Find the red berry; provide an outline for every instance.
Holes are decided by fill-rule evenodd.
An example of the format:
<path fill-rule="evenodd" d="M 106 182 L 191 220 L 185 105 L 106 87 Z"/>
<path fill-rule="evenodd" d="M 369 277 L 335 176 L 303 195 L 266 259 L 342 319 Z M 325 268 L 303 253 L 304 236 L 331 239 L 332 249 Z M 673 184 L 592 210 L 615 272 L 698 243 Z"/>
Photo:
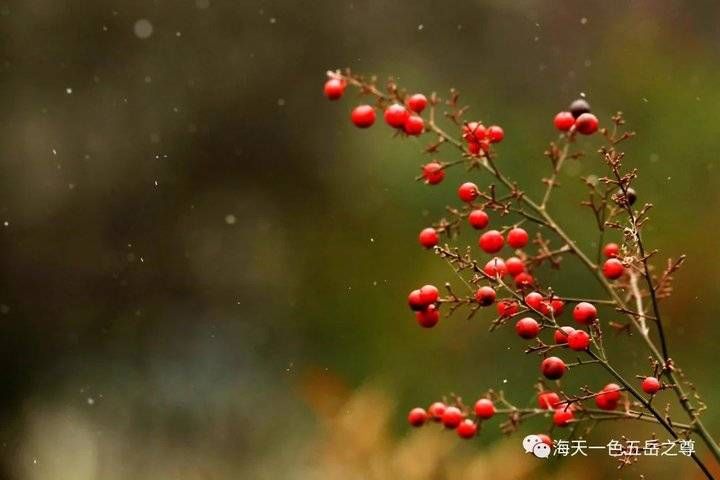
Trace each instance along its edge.
<path fill-rule="evenodd" d="M 625 269 L 621 261 L 616 258 L 609 258 L 604 264 L 602 270 L 604 276 L 610 280 L 614 280 L 620 278 L 623 274 Z"/>
<path fill-rule="evenodd" d="M 484 252 L 489 253 L 495 253 L 499 252 L 502 248 L 504 244 L 504 240 L 500 232 L 496 230 L 489 230 L 481 235 L 478 242 L 480 247 Z"/>
<path fill-rule="evenodd" d="M 560 403 L 560 398 L 558 394 L 554 392 L 550 391 L 544 391 L 538 394 L 537 401 L 538 407 L 542 409 L 554 409 Z"/>
<path fill-rule="evenodd" d="M 422 118 L 417 115 L 410 115 L 406 120 L 403 127 L 406 134 L 413 136 L 417 136 L 423 133 L 424 129 L 424 122 Z"/>
<path fill-rule="evenodd" d="M 478 187 L 474 183 L 470 182 L 466 182 L 461 185 L 458 190 L 458 195 L 460 199 L 464 202 L 470 203 L 475 200 L 478 196 Z"/>
<path fill-rule="evenodd" d="M 495 257 L 487 262 L 483 269 L 484 273 L 490 277 L 503 277 L 507 274 L 505 263 L 501 258 Z"/>
<path fill-rule="evenodd" d="M 423 425 L 427 421 L 428 417 L 427 413 L 424 409 L 420 408 L 414 408 L 409 412 L 408 417 L 408 421 L 411 425 L 415 427 L 419 427 Z"/>
<path fill-rule="evenodd" d="M 527 306 L 534 310 L 544 314 L 546 313 L 548 308 L 547 304 L 544 300 L 544 297 L 540 293 L 536 292 L 531 292 L 526 295 L 524 299 Z"/>
<path fill-rule="evenodd" d="M 384 118 L 387 124 L 395 128 L 403 128 L 407 119 L 410 115 L 407 109 L 402 105 L 395 103 L 386 108 L 384 112 Z"/>
<path fill-rule="evenodd" d="M 551 437 L 546 434 L 545 434 L 539 433 L 541 434 L 537 434 L 541 441 L 551 447 L 553 446 L 553 442 L 551 438 Z"/>
<path fill-rule="evenodd" d="M 478 400 L 475 404 L 474 411 L 477 417 L 485 420 L 491 418 L 495 413 L 495 408 L 493 403 L 491 400 L 484 398 Z"/>
<path fill-rule="evenodd" d="M 599 122 L 596 116 L 591 113 L 583 113 L 576 119 L 575 124 L 577 131 L 585 135 L 589 135 L 594 133 L 598 130 Z"/>
<path fill-rule="evenodd" d="M 468 152 L 473 155 L 477 155 L 481 152 L 481 147 L 480 143 L 474 142 L 468 142 L 467 145 Z"/>
<path fill-rule="evenodd" d="M 498 143 L 502 141 L 504 137 L 504 132 L 502 128 L 496 125 L 488 127 L 487 132 L 488 139 L 492 143 Z"/>
<path fill-rule="evenodd" d="M 574 327 L 564 326 L 559 329 L 555 330 L 554 337 L 554 342 L 557 344 L 564 344 L 568 343 L 568 338 L 571 333 L 575 331 Z"/>
<path fill-rule="evenodd" d="M 439 184 L 444 179 L 445 175 L 445 171 L 441 163 L 434 161 L 425 164 L 422 168 L 422 174 L 426 184 L 434 185 Z"/>
<path fill-rule="evenodd" d="M 560 316 L 563 312 L 565 303 L 562 300 L 558 299 L 553 299 L 550 303 L 553 312 L 553 316 L 556 317 Z"/>
<path fill-rule="evenodd" d="M 540 326 L 536 320 L 530 317 L 526 317 L 521 319 L 517 322 L 515 326 L 516 332 L 521 338 L 528 339 L 536 338 L 540 331 Z"/>
<path fill-rule="evenodd" d="M 478 303 L 482 306 L 488 306 L 494 303 L 496 298 L 496 294 L 495 290 L 491 287 L 487 286 L 483 286 L 478 289 L 475 294 L 475 298 Z"/>
<path fill-rule="evenodd" d="M 465 439 L 469 439 L 474 437 L 477 432 L 477 425 L 473 421 L 469 419 L 465 419 L 457 426 L 456 431 L 459 437 Z"/>
<path fill-rule="evenodd" d="M 528 233 L 522 228 L 517 227 L 510 230 L 507 235 L 507 243 L 513 248 L 519 249 L 524 247 L 528 244 L 529 237 Z"/>
<path fill-rule="evenodd" d="M 419 235 L 419 243 L 424 247 L 429 249 L 437 245 L 439 241 L 439 236 L 436 230 L 431 227 L 429 227 L 422 230 Z"/>
<path fill-rule="evenodd" d="M 657 378 L 653 377 L 646 377 L 642 382 L 641 386 L 644 392 L 652 395 L 658 392 L 661 388 L 660 382 Z"/>
<path fill-rule="evenodd" d="M 463 414 L 459 408 L 452 406 L 447 407 L 442 415 L 442 421 L 443 425 L 447 428 L 456 428 L 461 422 L 464 418 Z"/>
<path fill-rule="evenodd" d="M 351 120 L 356 127 L 363 128 L 367 128 L 373 125 L 375 121 L 376 116 L 375 111 L 373 107 L 369 105 L 361 105 L 354 108 L 351 113 Z"/>
<path fill-rule="evenodd" d="M 582 330 L 575 330 L 568 334 L 567 341 L 568 346 L 573 350 L 578 351 L 583 351 L 588 349 L 590 344 L 591 337 L 586 331 Z"/>
<path fill-rule="evenodd" d="M 620 248 L 618 244 L 614 243 L 607 243 L 603 248 L 603 255 L 607 258 L 614 258 L 618 256 L 619 254 Z"/>
<path fill-rule="evenodd" d="M 568 408 L 568 409 L 563 408 L 555 411 L 553 418 L 553 422 L 556 426 L 561 427 L 566 427 L 574 418 L 574 414 L 572 410 Z"/>
<path fill-rule="evenodd" d="M 431 418 L 436 422 L 440 422 L 443 414 L 447 408 L 445 404 L 441 402 L 434 402 L 428 409 L 428 413 Z"/>
<path fill-rule="evenodd" d="M 408 297 L 408 304 L 412 310 L 417 311 L 424 310 L 428 305 L 423 301 L 421 292 L 420 288 L 415 290 L 411 291 Z"/>
<path fill-rule="evenodd" d="M 420 113 L 424 110 L 428 103 L 427 99 L 424 95 L 420 93 L 416 93 L 409 97 L 407 101 L 408 108 L 416 113 Z"/>
<path fill-rule="evenodd" d="M 621 397 L 621 393 L 622 389 L 618 384 L 611 383 L 602 388 L 602 395 L 610 400 L 615 402 L 619 401 Z"/>
<path fill-rule="evenodd" d="M 343 79 L 337 78 L 331 78 L 326 81 L 324 88 L 324 93 L 327 98 L 331 100 L 336 100 L 341 98 L 344 92 L 346 84 Z"/>
<path fill-rule="evenodd" d="M 481 123 L 477 122 L 469 122 L 463 126 L 462 130 L 463 134 L 463 138 L 468 142 L 477 143 L 481 141 L 481 140 L 485 140 L 487 136 L 487 132 L 485 128 Z"/>
<path fill-rule="evenodd" d="M 421 327 L 426 328 L 432 328 L 438 323 L 440 318 L 439 313 L 435 305 L 430 305 L 424 310 L 416 312 L 416 318 L 417 322 Z"/>
<path fill-rule="evenodd" d="M 508 274 L 514 277 L 521 273 L 525 271 L 525 267 L 524 263 L 520 258 L 516 257 L 509 257 L 505 262 Z"/>
<path fill-rule="evenodd" d="M 519 311 L 519 307 L 517 302 L 510 300 L 503 300 L 497 303 L 497 311 L 500 317 L 510 317 L 514 315 Z"/>
<path fill-rule="evenodd" d="M 420 293 L 420 299 L 425 305 L 429 305 L 436 302 L 439 297 L 439 292 L 438 288 L 433 285 L 425 285 L 419 289 Z"/>
<path fill-rule="evenodd" d="M 485 211 L 479 209 L 475 209 L 470 212 L 468 216 L 468 220 L 471 226 L 476 229 L 482 229 L 486 227 L 489 223 L 489 217 Z"/>
<path fill-rule="evenodd" d="M 544 376 L 549 379 L 554 380 L 561 378 L 564 374 L 567 367 L 562 359 L 553 356 L 544 359 L 541 364 L 541 371 Z"/>
<path fill-rule="evenodd" d="M 533 276 L 526 272 L 522 272 L 515 276 L 514 279 L 517 288 L 525 288 L 530 287 L 534 284 L 534 280 Z"/>
<path fill-rule="evenodd" d="M 573 310 L 573 317 L 576 322 L 583 324 L 587 324 L 591 323 L 597 319 L 597 310 L 594 305 L 587 302 L 579 302 Z"/>
<path fill-rule="evenodd" d="M 570 130 L 575 123 L 575 119 L 571 112 L 564 111 L 557 114 L 554 119 L 554 124 L 557 129 L 561 131 L 566 131 Z"/>
<path fill-rule="evenodd" d="M 602 410 L 607 410 L 611 411 L 616 409 L 618 402 L 608 397 L 603 393 L 601 393 L 595 397 L 595 403 L 598 408 Z"/>

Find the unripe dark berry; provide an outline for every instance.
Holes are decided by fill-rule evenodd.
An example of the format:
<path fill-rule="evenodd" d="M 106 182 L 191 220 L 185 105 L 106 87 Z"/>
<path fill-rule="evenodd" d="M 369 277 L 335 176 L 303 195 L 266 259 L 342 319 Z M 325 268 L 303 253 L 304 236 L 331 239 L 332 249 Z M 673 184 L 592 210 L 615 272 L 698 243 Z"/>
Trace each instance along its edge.
<path fill-rule="evenodd" d="M 422 230 L 419 235 L 418 239 L 420 244 L 424 247 L 429 249 L 437 245 L 439 241 L 439 236 L 436 230 L 431 227 L 429 227 Z"/>
<path fill-rule="evenodd" d="M 554 342 L 557 344 L 564 344 L 568 343 L 568 338 L 571 333 L 575 331 L 574 327 L 564 326 L 559 329 L 555 330 L 554 335 Z"/>
<path fill-rule="evenodd" d="M 555 409 L 559 405 L 560 399 L 559 395 L 555 392 L 551 391 L 544 391 L 538 394 L 537 401 L 538 407 L 542 409 Z"/>
<path fill-rule="evenodd" d="M 621 261 L 616 258 L 609 258 L 604 264 L 602 268 L 603 275 L 610 280 L 614 280 L 619 278 L 623 275 L 625 268 Z"/>
<path fill-rule="evenodd" d="M 469 419 L 465 419 L 457 426 L 456 431 L 459 437 L 465 439 L 471 439 L 476 435 L 477 431 L 477 425 L 473 421 Z"/>
<path fill-rule="evenodd" d="M 403 127 L 406 134 L 413 136 L 418 136 L 424 132 L 424 121 L 420 116 L 416 115 L 410 115 L 406 120 Z"/>
<path fill-rule="evenodd" d="M 584 99 L 580 98 L 572 102 L 569 107 L 569 110 L 573 117 L 576 119 L 585 113 L 589 113 L 591 110 L 589 103 Z"/>
<path fill-rule="evenodd" d="M 324 93 L 327 98 L 331 100 L 336 100 L 342 97 L 346 86 L 345 81 L 340 78 L 329 78 L 324 85 Z"/>
<path fill-rule="evenodd" d="M 479 209 L 475 209 L 470 212 L 468 216 L 468 221 L 472 227 L 479 230 L 485 228 L 489 223 L 489 218 L 488 214 L 484 211 Z"/>
<path fill-rule="evenodd" d="M 502 235 L 499 231 L 495 230 L 489 230 L 481 235 L 478 241 L 480 247 L 484 252 L 489 253 L 495 253 L 499 252 L 502 248 L 504 244 L 504 240 Z"/>
<path fill-rule="evenodd" d="M 416 113 L 420 113 L 424 110 L 427 105 L 428 101 L 424 94 L 416 93 L 409 97 L 407 101 L 408 108 Z"/>
<path fill-rule="evenodd" d="M 519 309 L 518 303 L 512 300 L 502 300 L 497 303 L 497 311 L 499 316 L 505 318 L 510 317 L 518 313 Z"/>
<path fill-rule="evenodd" d="M 461 185 L 458 189 L 458 197 L 464 202 L 469 203 L 473 201 L 477 198 L 479 193 L 478 188 L 474 183 L 470 182 L 466 182 Z"/>
<path fill-rule="evenodd" d="M 351 120 L 356 127 L 361 128 L 367 128 L 373 125 L 375 121 L 376 117 L 375 111 L 373 107 L 369 105 L 361 105 L 354 108 L 351 113 Z"/>
<path fill-rule="evenodd" d="M 536 320 L 530 317 L 526 317 L 521 319 L 517 322 L 515 326 L 516 332 L 521 338 L 527 339 L 531 339 L 536 338 L 540 331 L 540 326 Z"/>
<path fill-rule="evenodd" d="M 434 161 L 425 164 L 422 168 L 422 175 L 424 179 L 425 183 L 432 185 L 440 184 L 445 177 L 445 171 L 441 163 Z"/>
<path fill-rule="evenodd" d="M 553 356 L 546 358 L 542 361 L 540 369 L 543 375 L 547 378 L 551 380 L 555 380 L 561 378 L 564 374 L 567 367 L 562 359 Z"/>
<path fill-rule="evenodd" d="M 524 229 L 517 227 L 510 229 L 507 235 L 507 243 L 513 248 L 519 249 L 524 247 L 528 244 L 529 237 L 528 233 Z"/>
<path fill-rule="evenodd" d="M 626 190 L 626 194 L 623 194 L 622 190 L 618 190 L 616 193 L 616 204 L 623 206 L 626 204 L 631 206 L 635 203 L 637 199 L 637 193 L 633 188 L 629 187 Z"/>
<path fill-rule="evenodd" d="M 475 403 L 474 407 L 474 411 L 477 417 L 481 419 L 486 420 L 494 416 L 495 412 L 495 407 L 493 403 L 490 399 L 485 398 L 481 398 Z"/>
<path fill-rule="evenodd" d="M 464 418 L 464 415 L 460 409 L 451 405 L 450 407 L 447 407 L 442 415 L 442 422 L 445 427 L 454 429 L 459 425 Z"/>
<path fill-rule="evenodd" d="M 661 388 L 661 384 L 659 380 L 655 377 L 650 376 L 643 379 L 641 384 L 642 390 L 646 393 L 652 395 L 658 392 Z"/>
<path fill-rule="evenodd" d="M 514 277 L 514 281 L 517 288 L 523 289 L 532 287 L 534 283 L 534 277 L 530 274 L 526 272 L 522 272 Z"/>
<path fill-rule="evenodd" d="M 575 123 L 575 117 L 573 117 L 572 113 L 565 111 L 557 113 L 554 119 L 554 125 L 558 130 L 563 131 L 567 131 L 571 129 Z"/>
<path fill-rule="evenodd" d="M 396 103 L 387 107 L 384 112 L 384 118 L 387 124 L 395 128 L 403 128 L 407 119 L 410 115 L 407 109 L 402 105 Z"/>
<path fill-rule="evenodd" d="M 521 273 L 525 271 L 525 264 L 520 258 L 516 257 L 509 257 L 505 262 L 508 274 L 514 277 Z"/>
<path fill-rule="evenodd" d="M 578 351 L 583 351 L 588 349 L 590 344 L 591 337 L 586 331 L 582 330 L 575 330 L 568 334 L 567 343 L 569 347 L 573 350 Z"/>
<path fill-rule="evenodd" d="M 444 403 L 440 402 L 434 402 L 428 409 L 428 413 L 431 419 L 436 422 L 440 422 L 445 411 L 447 407 Z"/>
<path fill-rule="evenodd" d="M 501 142 L 504 138 L 504 131 L 500 126 L 495 125 L 488 127 L 487 134 L 488 140 L 492 143 L 497 143 Z"/>
<path fill-rule="evenodd" d="M 576 120 L 575 126 L 578 132 L 585 135 L 590 135 L 594 133 L 598 130 L 599 126 L 599 122 L 596 116 L 590 113 L 585 113 L 579 116 Z"/>
<path fill-rule="evenodd" d="M 504 277 L 507 273 L 506 267 L 504 262 L 500 257 L 495 257 L 487 262 L 483 269 L 484 273 L 490 277 Z"/>
<path fill-rule="evenodd" d="M 568 408 L 560 408 L 555 411 L 553 415 L 553 422 L 555 426 L 561 427 L 565 427 L 569 425 L 574 418 L 574 414 L 572 410 Z"/>
<path fill-rule="evenodd" d="M 496 291 L 492 287 L 488 286 L 482 286 L 476 291 L 475 296 L 476 301 L 482 306 L 487 306 L 491 305 L 495 302 L 496 296 Z"/>
<path fill-rule="evenodd" d="M 573 310 L 573 317 L 575 321 L 581 324 L 590 324 L 597 319 L 597 310 L 593 304 L 586 302 L 581 302 L 577 304 Z"/>
<path fill-rule="evenodd" d="M 418 427 L 422 426 L 428 420 L 428 416 L 427 412 L 423 409 L 418 407 L 419 408 L 414 408 L 409 412 L 408 417 L 408 421 L 411 426 Z"/>
<path fill-rule="evenodd" d="M 424 328 L 432 328 L 439 322 L 440 316 L 436 306 L 434 305 L 429 305 L 425 310 L 417 311 L 416 314 L 416 320 L 419 325 Z"/>

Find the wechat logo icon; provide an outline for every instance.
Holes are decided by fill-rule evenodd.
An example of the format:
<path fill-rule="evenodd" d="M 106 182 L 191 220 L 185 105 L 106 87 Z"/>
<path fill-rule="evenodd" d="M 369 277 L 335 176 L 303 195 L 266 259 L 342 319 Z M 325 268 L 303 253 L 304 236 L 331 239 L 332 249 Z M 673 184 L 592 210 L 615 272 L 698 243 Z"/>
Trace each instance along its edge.
<path fill-rule="evenodd" d="M 545 459 L 550 456 L 552 451 L 551 446 L 546 443 L 540 436 L 536 435 L 529 435 L 524 438 L 522 443 L 525 453 L 532 453 L 535 457 Z"/>

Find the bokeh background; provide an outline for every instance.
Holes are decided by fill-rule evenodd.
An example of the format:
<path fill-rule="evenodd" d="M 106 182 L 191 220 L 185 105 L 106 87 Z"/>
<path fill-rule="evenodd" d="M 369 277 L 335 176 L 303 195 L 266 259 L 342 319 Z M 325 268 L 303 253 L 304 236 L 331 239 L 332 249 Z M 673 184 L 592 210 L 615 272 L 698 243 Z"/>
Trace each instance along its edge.
<path fill-rule="evenodd" d="M 604 455 L 542 463 L 521 454 L 518 435 L 504 441 L 492 421 L 474 442 L 464 443 L 433 428 L 409 432 L 404 412 L 453 391 L 470 399 L 489 388 L 503 389 L 518 405 L 530 404 L 538 360 L 526 356 L 510 329 L 487 334 L 489 315 L 445 320 L 431 332 L 417 328 L 404 302 L 408 291 L 420 285 L 455 280 L 445 264 L 416 245 L 417 232 L 454 200 L 453 189 L 466 176 L 456 171 L 434 190 L 413 180 L 423 159 L 421 142 L 396 139 L 381 125 L 359 132 L 348 121 L 355 94 L 331 104 L 321 94 L 326 69 L 350 66 L 356 71 L 395 76 L 409 89 L 427 92 L 458 87 L 474 116 L 506 127 L 499 162 L 532 194 L 549 167 L 541 152 L 553 135 L 551 116 L 584 91 L 603 120 L 620 108 L 640 135 L 627 147 L 629 164 L 640 168 L 639 199 L 656 204 L 646 238 L 665 255 L 689 254 L 672 300 L 664 303 L 673 355 L 698 386 L 708 407 L 706 422 L 720 436 L 717 375 L 718 305 L 718 117 L 720 70 L 719 5 L 709 1 L 469 1 L 465 2 L 218 0 L 93 1 L 24 0 L 0 2 L 0 197 L 2 416 L 0 423 L 0 477 L 11 479 L 320 479 L 613 478 L 695 478 L 697 471 L 687 459 L 648 459 L 621 471 Z M 577 206 L 581 176 L 600 171 L 600 161 L 592 154 L 568 165 L 553 210 L 581 242 L 593 247 L 592 219 Z M 595 282 L 568 258 L 561 272 L 547 272 L 543 278 L 568 295 L 599 295 Z M 642 373 L 648 363 L 637 339 L 619 337 L 611 350 L 627 373 Z M 643 440 L 656 428 L 618 423 L 595 430 L 589 438 L 600 444 L 621 436 Z M 568 385 L 600 387 L 608 380 L 600 370 L 589 370 Z M 540 419 L 522 428 L 526 434 L 545 429 L 548 420 Z"/>

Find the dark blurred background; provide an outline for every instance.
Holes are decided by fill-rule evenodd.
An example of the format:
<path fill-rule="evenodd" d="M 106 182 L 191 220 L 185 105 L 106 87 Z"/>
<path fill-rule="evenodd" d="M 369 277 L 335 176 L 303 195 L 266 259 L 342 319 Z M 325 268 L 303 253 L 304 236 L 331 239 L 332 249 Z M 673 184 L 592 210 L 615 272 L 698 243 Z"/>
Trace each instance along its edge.
<path fill-rule="evenodd" d="M 678 276 L 675 297 L 664 305 L 673 356 L 697 384 L 709 408 L 705 418 L 712 431 L 720 435 L 716 352 L 718 335 L 717 239 L 720 51 L 719 5 L 709 1 L 510 2 L 258 1 L 189 0 L 109 1 L 0 0 L 0 243 L 2 255 L 0 313 L 3 383 L 0 455 L 0 477 L 12 479 L 427 479 L 538 478 L 693 477 L 697 471 L 687 459 L 648 459 L 617 474 L 614 461 L 602 455 L 541 465 L 520 454 L 518 436 L 504 442 L 492 421 L 478 440 L 465 445 L 433 429 L 409 433 L 404 412 L 453 391 L 470 398 L 489 388 L 504 389 L 517 404 L 531 403 L 537 360 L 523 355 L 510 329 L 487 335 L 489 315 L 445 320 L 432 332 L 418 329 L 404 302 L 408 291 L 420 285 L 455 280 L 445 264 L 416 245 L 417 231 L 440 214 L 464 175 L 455 171 L 435 190 L 416 182 L 423 142 L 394 139 L 382 125 L 359 132 L 347 121 L 356 93 L 332 104 L 321 96 L 326 70 L 348 66 L 356 71 L 396 77 L 411 90 L 444 92 L 456 86 L 476 117 L 506 127 L 499 162 L 534 194 L 549 166 L 541 153 L 554 134 L 551 116 L 584 91 L 603 121 L 620 108 L 639 135 L 627 148 L 629 165 L 640 167 L 639 198 L 656 204 L 646 239 L 669 257 L 685 252 L 691 258 Z M 579 240 L 592 247 L 592 219 L 576 205 L 583 190 L 578 177 L 601 170 L 593 154 L 569 165 L 553 209 Z M 568 295 L 599 295 L 594 281 L 568 258 L 561 273 L 549 272 L 543 278 Z M 619 337 L 611 351 L 629 374 L 647 371 L 646 353 L 635 338 Z M 624 424 L 599 429 L 589 437 L 602 444 L 621 435 L 644 440 L 654 428 Z M 597 369 L 574 383 L 598 388 L 609 380 Z M 548 421 L 540 419 L 522 432 L 544 429 Z"/>

